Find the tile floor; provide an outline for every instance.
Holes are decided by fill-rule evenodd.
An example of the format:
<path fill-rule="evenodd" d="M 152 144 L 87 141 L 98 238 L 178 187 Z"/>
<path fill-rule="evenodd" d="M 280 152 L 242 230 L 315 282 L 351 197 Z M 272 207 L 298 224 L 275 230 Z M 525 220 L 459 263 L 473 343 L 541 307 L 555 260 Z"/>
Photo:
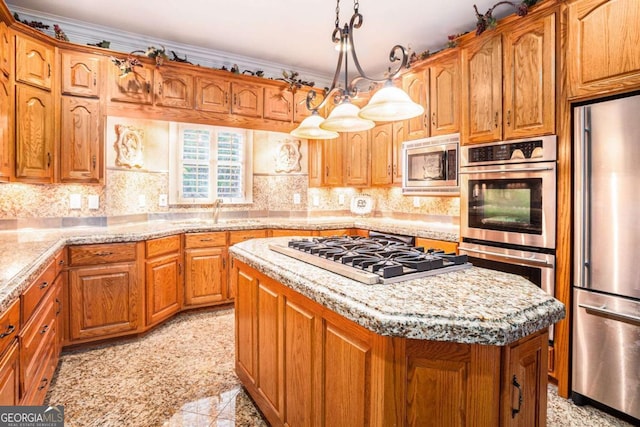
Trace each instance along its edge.
<path fill-rule="evenodd" d="M 114 426 L 145 427 L 266 426 L 267 424 L 243 390 L 234 372 L 233 312 L 230 308 L 216 311 L 184 313 L 142 337 L 104 346 L 64 353 L 47 397 L 47 404 L 65 405 L 65 426 L 73 427 Z M 578 408 L 570 401 L 558 397 L 554 387 L 549 386 L 548 425 L 562 427 L 621 427 L 630 425 L 588 406 Z"/>

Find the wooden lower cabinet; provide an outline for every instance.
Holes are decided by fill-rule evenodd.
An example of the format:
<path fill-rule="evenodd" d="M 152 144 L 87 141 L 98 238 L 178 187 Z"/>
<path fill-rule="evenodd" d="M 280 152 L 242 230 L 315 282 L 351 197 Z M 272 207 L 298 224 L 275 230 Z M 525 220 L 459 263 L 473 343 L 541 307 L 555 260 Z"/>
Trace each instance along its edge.
<path fill-rule="evenodd" d="M 210 248 L 203 248 L 187 249 L 185 252 L 185 267 L 186 271 L 185 278 L 185 296 L 184 305 L 188 307 L 191 306 L 202 306 L 222 302 L 227 298 L 227 270 L 226 266 L 227 262 L 227 250 L 223 247 L 212 247 Z"/>
<path fill-rule="evenodd" d="M 18 344 L 16 340 L 13 340 L 10 346 L 3 354 L 0 360 L 0 406 L 13 406 L 19 404 L 19 357 Z"/>
<path fill-rule="evenodd" d="M 236 288 L 236 372 L 249 393 L 272 426 L 392 426 L 436 425 L 441 426 L 544 426 L 546 422 L 546 343 L 549 335 L 545 329 L 506 346 L 494 346 L 407 339 L 377 335 L 312 301 L 235 259 L 231 282 Z"/>
<path fill-rule="evenodd" d="M 146 326 L 154 325 L 170 317 L 181 309 L 182 284 L 181 257 L 179 252 L 176 253 L 151 259 L 146 261 Z"/>

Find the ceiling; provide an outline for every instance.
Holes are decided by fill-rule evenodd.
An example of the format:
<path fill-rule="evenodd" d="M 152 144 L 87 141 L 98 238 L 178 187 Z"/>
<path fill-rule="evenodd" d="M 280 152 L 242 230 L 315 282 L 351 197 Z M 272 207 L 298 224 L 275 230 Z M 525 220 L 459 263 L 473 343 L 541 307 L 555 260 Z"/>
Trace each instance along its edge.
<path fill-rule="evenodd" d="M 249 0 L 239 1 L 165 0 L 158 2 L 138 0 L 25 0 L 10 0 L 8 4 L 22 8 L 190 45 L 227 52 L 279 64 L 287 64 L 292 70 L 307 69 L 331 77 L 335 71 L 337 54 L 330 37 L 335 24 L 335 3 L 325 0 Z M 393 45 L 400 44 L 418 53 L 425 50 L 438 51 L 446 45 L 448 35 L 474 30 L 476 20 L 473 4 L 477 5 L 481 13 L 485 12 L 498 0 L 362 0 L 359 10 L 364 19 L 363 26 L 354 31 L 354 43 L 359 60 L 366 73 L 372 77 L 380 78 L 389 65 L 388 56 Z M 353 13 L 353 2 L 343 1 L 340 5 L 340 26 L 348 21 Z M 514 12 L 509 6 L 497 8 L 495 16 L 502 16 Z"/>

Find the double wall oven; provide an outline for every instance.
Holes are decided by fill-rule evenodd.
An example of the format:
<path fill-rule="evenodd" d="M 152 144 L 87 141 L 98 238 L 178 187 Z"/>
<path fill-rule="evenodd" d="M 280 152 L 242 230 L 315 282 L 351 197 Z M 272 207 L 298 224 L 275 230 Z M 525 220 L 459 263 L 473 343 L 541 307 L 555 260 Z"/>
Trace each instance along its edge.
<path fill-rule="evenodd" d="M 468 255 L 470 261 L 477 266 L 521 275 L 534 283 L 550 294 L 554 296 L 555 268 L 556 184 L 556 136 L 545 136 L 535 138 L 461 147 L 460 159 L 461 233 L 460 253 Z M 554 332 L 550 329 L 550 341 Z"/>

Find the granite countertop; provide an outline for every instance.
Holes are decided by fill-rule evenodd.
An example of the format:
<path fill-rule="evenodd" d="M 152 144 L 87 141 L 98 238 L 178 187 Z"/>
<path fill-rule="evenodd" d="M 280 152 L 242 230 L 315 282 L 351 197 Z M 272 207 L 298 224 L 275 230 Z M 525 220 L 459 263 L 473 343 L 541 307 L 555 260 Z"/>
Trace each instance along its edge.
<path fill-rule="evenodd" d="M 232 256 L 316 302 L 380 335 L 432 340 L 493 345 L 505 345 L 531 334 L 560 320 L 565 316 L 564 305 L 527 280 L 519 276 L 475 267 L 464 270 L 391 284 L 365 285 L 268 249 L 270 243 L 285 243 L 287 238 L 250 239 L 230 247 Z"/>
<path fill-rule="evenodd" d="M 412 235 L 447 241 L 458 241 L 459 227 L 451 224 L 375 218 L 341 217 L 314 217 L 301 219 L 285 218 L 228 219 L 215 223 L 211 220 L 197 218 L 191 219 L 138 222 L 102 227 L 79 227 L 48 229 L 20 229 L 8 231 L 0 231 L 0 303 L 0 312 L 4 311 L 44 269 L 49 261 L 53 260 L 56 253 L 66 245 L 140 241 L 187 232 L 246 230 L 251 229 L 289 229 L 314 230 L 352 228 L 359 228 L 392 233 Z"/>

